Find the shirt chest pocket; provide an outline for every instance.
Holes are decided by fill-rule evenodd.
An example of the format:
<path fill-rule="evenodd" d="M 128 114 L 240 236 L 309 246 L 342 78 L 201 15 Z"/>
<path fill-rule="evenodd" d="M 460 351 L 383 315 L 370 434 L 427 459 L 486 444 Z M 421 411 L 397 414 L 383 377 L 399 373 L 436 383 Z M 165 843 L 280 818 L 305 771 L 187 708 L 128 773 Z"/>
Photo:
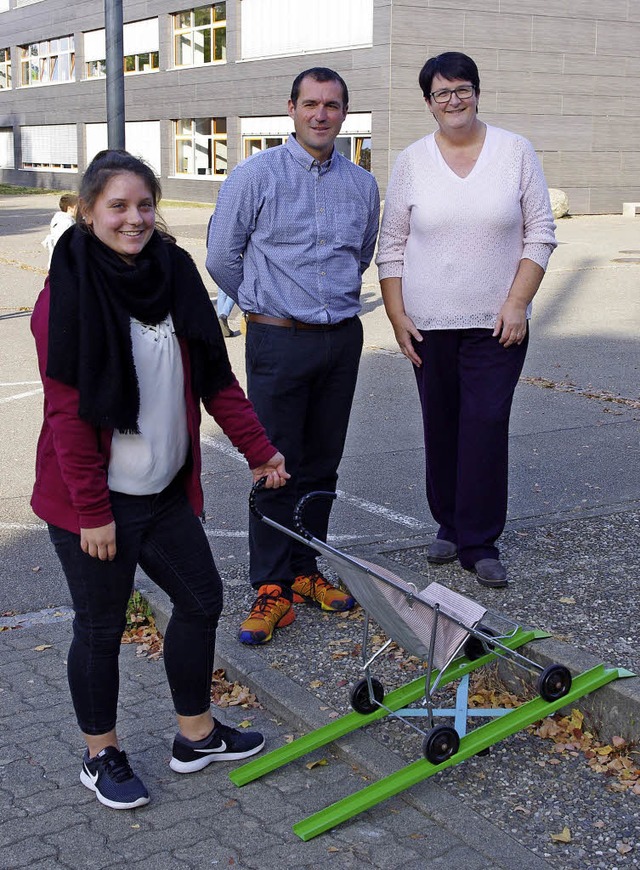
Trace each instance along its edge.
<path fill-rule="evenodd" d="M 335 224 L 336 241 L 339 246 L 361 251 L 368 220 L 368 216 L 364 207 L 360 202 L 354 201 L 336 203 L 336 210 L 334 218 Z"/>

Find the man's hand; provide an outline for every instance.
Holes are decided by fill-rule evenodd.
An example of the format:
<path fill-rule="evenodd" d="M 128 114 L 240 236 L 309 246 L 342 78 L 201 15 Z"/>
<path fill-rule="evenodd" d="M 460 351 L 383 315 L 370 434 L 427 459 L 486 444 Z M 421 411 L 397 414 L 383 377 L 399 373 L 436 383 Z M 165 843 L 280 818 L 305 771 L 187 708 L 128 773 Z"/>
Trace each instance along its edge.
<path fill-rule="evenodd" d="M 265 488 L 278 488 L 285 485 L 290 476 L 286 471 L 284 456 L 278 452 L 266 463 L 256 468 L 251 469 L 253 477 L 254 483 L 264 477 L 266 480 L 264 484 Z"/>
<path fill-rule="evenodd" d="M 97 558 L 103 561 L 113 561 L 116 554 L 116 529 L 115 522 L 112 522 L 107 525 L 96 528 L 80 530 L 80 544 L 83 551 L 92 557 Z"/>

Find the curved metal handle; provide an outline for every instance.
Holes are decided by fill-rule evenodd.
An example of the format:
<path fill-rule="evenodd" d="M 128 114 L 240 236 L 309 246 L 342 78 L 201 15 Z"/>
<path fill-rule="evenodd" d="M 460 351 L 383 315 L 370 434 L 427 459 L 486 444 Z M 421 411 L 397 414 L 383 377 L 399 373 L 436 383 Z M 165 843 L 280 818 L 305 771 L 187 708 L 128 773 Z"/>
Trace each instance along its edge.
<path fill-rule="evenodd" d="M 305 508 L 310 501 L 320 498 L 329 498 L 333 500 L 337 497 L 336 492 L 322 491 L 313 491 L 304 495 L 296 504 L 293 515 L 294 525 L 297 531 L 308 540 L 314 539 L 314 535 L 306 529 L 303 523 L 302 518 Z"/>
<path fill-rule="evenodd" d="M 264 476 L 254 483 L 249 494 L 249 507 L 251 512 L 256 518 L 262 520 L 264 515 L 256 508 L 255 499 L 257 492 L 264 488 L 267 478 Z"/>

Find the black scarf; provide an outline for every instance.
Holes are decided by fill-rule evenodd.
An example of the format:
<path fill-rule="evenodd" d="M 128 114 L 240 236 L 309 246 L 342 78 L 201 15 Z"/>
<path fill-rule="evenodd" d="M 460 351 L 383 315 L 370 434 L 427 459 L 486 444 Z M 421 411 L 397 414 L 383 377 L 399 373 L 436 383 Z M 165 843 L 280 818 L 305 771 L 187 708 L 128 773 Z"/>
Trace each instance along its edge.
<path fill-rule="evenodd" d="M 130 328 L 130 316 L 150 325 L 158 324 L 171 312 L 176 334 L 187 341 L 189 352 L 192 389 L 196 399 L 209 399 L 233 381 L 233 375 L 219 324 L 204 284 L 190 255 L 155 231 L 133 265 L 128 264 L 90 232 L 74 227 L 63 234 L 55 247 L 50 270 L 50 304 L 47 376 L 79 389 L 79 416 L 93 425 L 128 432 L 138 432 L 139 390 L 133 358 Z"/>

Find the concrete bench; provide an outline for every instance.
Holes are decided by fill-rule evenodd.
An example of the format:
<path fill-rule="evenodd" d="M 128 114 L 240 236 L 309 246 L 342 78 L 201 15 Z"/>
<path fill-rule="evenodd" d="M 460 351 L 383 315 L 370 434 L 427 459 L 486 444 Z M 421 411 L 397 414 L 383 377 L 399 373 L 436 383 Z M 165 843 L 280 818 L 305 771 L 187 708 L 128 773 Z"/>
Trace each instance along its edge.
<path fill-rule="evenodd" d="M 622 215 L 625 217 L 634 217 L 636 214 L 638 209 L 640 209 L 640 202 L 624 202 L 622 209 Z"/>

